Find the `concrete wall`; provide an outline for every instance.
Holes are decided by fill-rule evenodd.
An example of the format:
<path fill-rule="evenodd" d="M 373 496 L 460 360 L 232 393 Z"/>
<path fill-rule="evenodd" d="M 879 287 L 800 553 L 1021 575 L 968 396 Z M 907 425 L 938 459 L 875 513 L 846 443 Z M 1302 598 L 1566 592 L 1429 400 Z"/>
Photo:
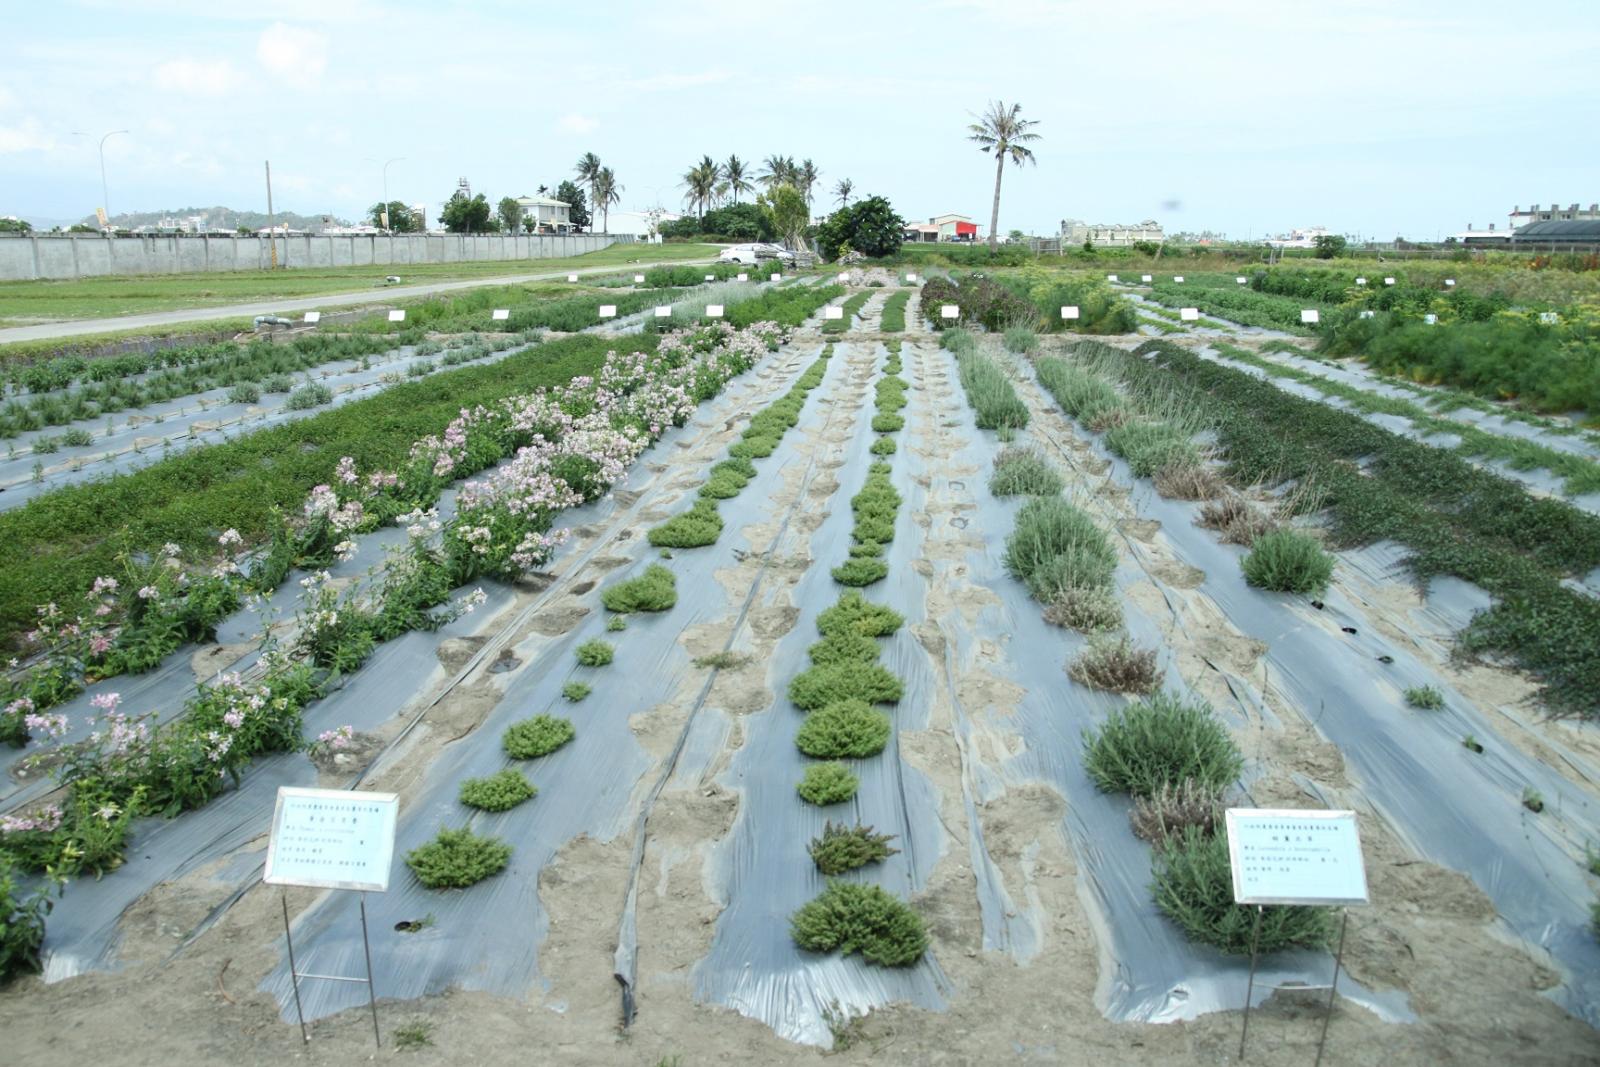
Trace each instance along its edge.
<path fill-rule="evenodd" d="M 540 259 L 580 255 L 615 243 L 633 243 L 633 235 L 586 234 L 565 236 L 424 234 L 404 235 L 292 235 L 275 237 L 231 235 L 146 235 L 112 238 L 89 235 L 0 236 L 0 280 L 71 279 L 95 276 L 266 270 L 275 245 L 279 264 L 289 268 L 369 266 L 386 268 L 425 263 Z"/>

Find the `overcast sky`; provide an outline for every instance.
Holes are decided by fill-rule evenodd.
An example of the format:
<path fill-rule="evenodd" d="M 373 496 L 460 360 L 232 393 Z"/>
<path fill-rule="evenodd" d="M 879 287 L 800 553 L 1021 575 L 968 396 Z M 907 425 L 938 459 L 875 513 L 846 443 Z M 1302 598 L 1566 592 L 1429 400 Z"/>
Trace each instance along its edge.
<path fill-rule="evenodd" d="M 1316 224 L 1359 235 L 1422 237 L 1503 222 L 1514 204 L 1600 201 L 1600 26 L 1593 0 L 1506 3 L 1475 0 L 929 0 L 866 3 L 676 0 L 648 5 L 500 0 L 49 0 L 10 7 L 0 74 L 0 214 L 75 219 L 101 204 L 97 138 L 119 128 L 104 151 L 113 211 L 217 205 L 265 210 L 262 160 L 271 159 L 278 208 L 355 217 L 379 198 L 385 158 L 391 198 L 428 203 L 431 219 L 462 175 L 494 201 L 567 178 L 581 152 L 595 151 L 624 184 L 623 209 L 682 203 L 681 174 L 704 153 L 758 161 L 774 152 L 816 161 L 827 189 L 848 176 L 859 194 L 885 194 L 907 219 L 958 211 L 988 225 L 994 165 L 965 140 L 965 123 L 992 98 L 1019 102 L 1038 125 L 1037 166 L 1006 172 L 999 228 L 1053 233 L 1064 216 L 1106 223 L 1156 218 L 1173 230 L 1217 229 L 1239 237 Z"/>

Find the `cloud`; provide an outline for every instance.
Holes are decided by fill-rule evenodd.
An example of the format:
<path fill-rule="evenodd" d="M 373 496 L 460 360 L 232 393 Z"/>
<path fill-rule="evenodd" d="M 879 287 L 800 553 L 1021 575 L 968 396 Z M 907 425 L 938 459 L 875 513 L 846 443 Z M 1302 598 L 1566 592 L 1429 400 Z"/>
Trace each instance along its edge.
<path fill-rule="evenodd" d="M 557 122 L 557 128 L 564 132 L 579 134 L 588 134 L 599 128 L 599 122 L 591 117 L 573 113 L 561 117 Z"/>
<path fill-rule="evenodd" d="M 278 22 L 261 32 L 257 46 L 257 59 L 268 71 L 286 82 L 297 84 L 313 83 L 319 81 L 327 66 L 328 38 L 320 33 Z"/>
<path fill-rule="evenodd" d="M 194 95 L 213 95 L 228 92 L 243 81 L 241 73 L 227 60 L 208 61 L 188 59 L 176 59 L 156 66 L 153 77 L 154 83 L 158 89 Z"/>
<path fill-rule="evenodd" d="M 724 82 L 731 78 L 730 73 L 724 70 L 718 69 L 698 72 L 662 74 L 624 81 L 620 84 L 624 90 L 645 92 L 666 91 L 696 87 Z"/>
<path fill-rule="evenodd" d="M 0 126 L 0 154 L 28 152 L 45 152 L 53 150 L 57 145 L 55 138 L 41 127 L 37 120 L 26 117 L 19 126 Z"/>
<path fill-rule="evenodd" d="M 0 110 L 5 110 L 10 108 L 16 104 L 17 98 L 9 89 L 0 84 Z"/>

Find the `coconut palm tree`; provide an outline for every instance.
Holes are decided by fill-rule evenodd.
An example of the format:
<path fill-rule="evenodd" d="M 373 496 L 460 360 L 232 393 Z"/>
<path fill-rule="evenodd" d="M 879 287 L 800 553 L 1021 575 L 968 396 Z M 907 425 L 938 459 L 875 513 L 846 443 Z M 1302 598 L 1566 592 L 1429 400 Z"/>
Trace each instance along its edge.
<path fill-rule="evenodd" d="M 722 166 L 722 173 L 734 203 L 738 204 L 740 193 L 747 193 L 753 190 L 753 184 L 749 179 L 750 175 L 747 164 L 735 155 L 731 155 Z"/>
<path fill-rule="evenodd" d="M 848 206 L 850 198 L 853 192 L 853 183 L 849 178 L 839 180 L 834 189 L 834 194 L 838 203 L 842 207 Z"/>
<path fill-rule="evenodd" d="M 587 152 L 579 159 L 575 167 L 575 171 L 581 184 L 588 186 L 589 202 L 592 209 L 595 204 L 596 179 L 601 169 L 601 162 L 598 156 L 591 152 Z"/>
<path fill-rule="evenodd" d="M 811 159 L 805 159 L 801 166 L 792 170 L 792 180 L 801 193 L 809 208 L 813 199 L 813 191 L 814 187 L 820 179 L 821 173 Z"/>
<path fill-rule="evenodd" d="M 797 184 L 795 177 L 796 170 L 792 157 L 774 155 L 767 157 L 763 164 L 764 170 L 756 179 L 769 190 L 781 184 Z"/>
<path fill-rule="evenodd" d="M 685 203 L 694 208 L 697 213 L 697 218 L 703 218 L 705 210 L 711 205 L 715 196 L 716 187 L 721 176 L 721 168 L 707 155 L 685 173 L 681 182 L 688 191 L 685 196 Z"/>
<path fill-rule="evenodd" d="M 619 203 L 624 187 L 617 183 L 614 173 L 610 167 L 602 167 L 595 176 L 593 184 L 594 190 L 591 206 L 601 209 L 603 220 L 603 233 L 608 233 L 609 207 Z"/>
<path fill-rule="evenodd" d="M 1036 162 L 1032 151 L 1025 144 L 1040 139 L 1040 135 L 1030 131 L 1037 121 L 1020 118 L 1021 105 L 1015 103 L 1009 106 L 998 100 L 992 103 L 988 111 L 977 117 L 979 121 L 969 124 L 969 139 L 978 144 L 984 153 L 993 152 L 996 159 L 996 176 L 988 244 L 991 252 L 996 248 L 999 204 L 1004 163 L 1009 158 L 1015 166 Z"/>

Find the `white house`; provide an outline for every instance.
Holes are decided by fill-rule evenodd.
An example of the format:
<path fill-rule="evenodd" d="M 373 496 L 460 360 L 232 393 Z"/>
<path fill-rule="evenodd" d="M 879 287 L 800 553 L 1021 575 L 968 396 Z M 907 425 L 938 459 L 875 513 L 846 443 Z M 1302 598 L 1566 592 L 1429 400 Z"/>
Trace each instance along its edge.
<path fill-rule="evenodd" d="M 521 196 L 514 199 L 524 210 L 524 228 L 547 233 L 565 233 L 571 231 L 570 204 L 544 196 Z"/>

